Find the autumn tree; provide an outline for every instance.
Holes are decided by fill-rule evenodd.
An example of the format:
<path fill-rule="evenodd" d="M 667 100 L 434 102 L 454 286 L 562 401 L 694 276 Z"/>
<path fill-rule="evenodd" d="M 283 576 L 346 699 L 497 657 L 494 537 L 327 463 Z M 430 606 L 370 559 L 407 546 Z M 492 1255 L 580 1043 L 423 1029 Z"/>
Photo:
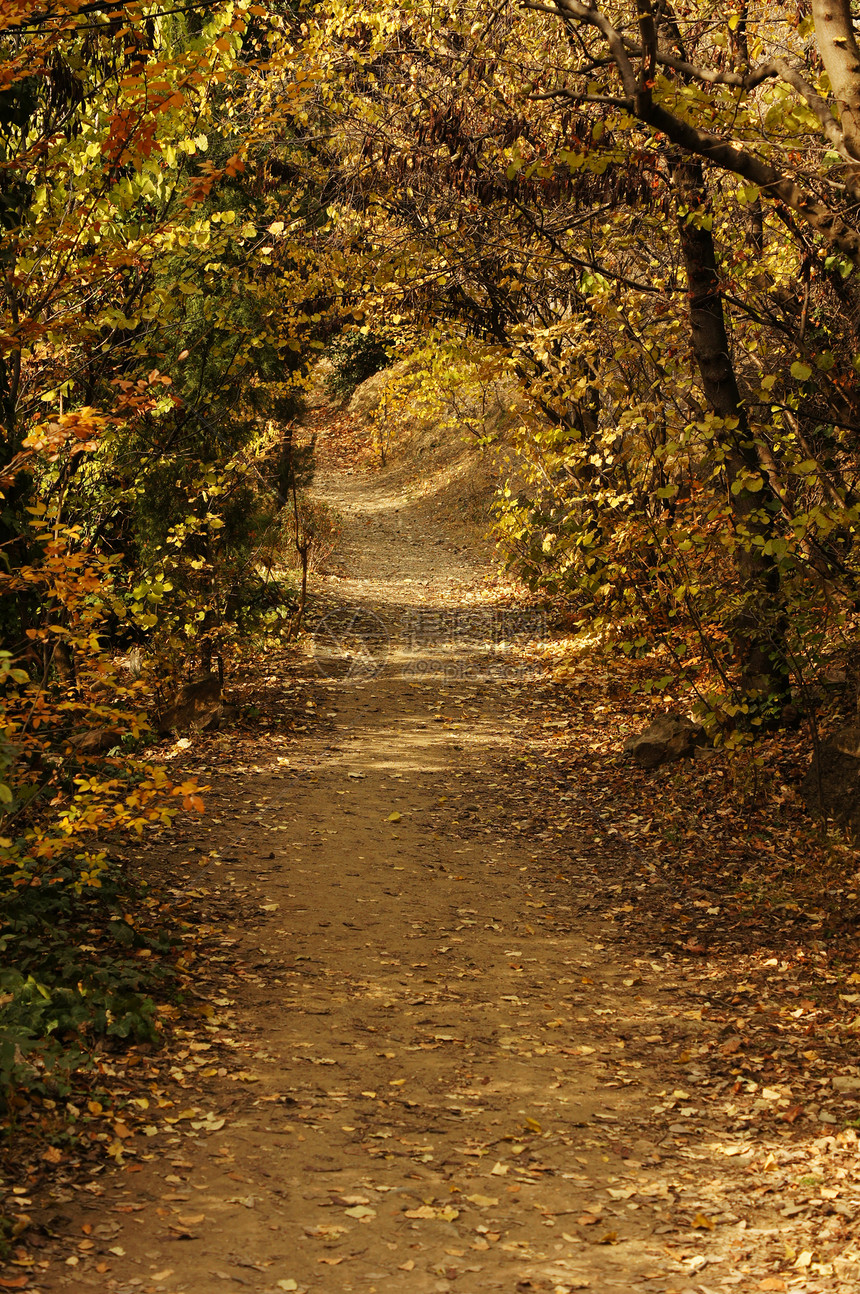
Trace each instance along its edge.
<path fill-rule="evenodd" d="M 186 671 L 207 667 L 241 635 L 285 622 L 289 591 L 271 574 L 285 545 L 284 459 L 303 369 L 316 343 L 327 273 L 324 262 L 307 256 L 308 195 L 299 177 L 273 174 L 251 150 L 258 111 L 249 72 L 264 73 L 289 6 L 118 4 L 64 0 L 48 9 L 34 3 L 0 5 L 0 207 L 4 304 L 0 351 L 0 608 L 0 899 L 6 916 L 51 941 L 56 920 L 84 921 L 103 895 L 126 893 L 127 880 L 109 860 L 110 839 L 203 807 L 194 782 L 177 782 L 145 756 L 157 702 Z M 12 1031 L 0 1020 L 0 1099 L 49 1002 L 73 1028 L 104 1030 L 108 1018 L 89 963 L 57 988 L 36 934 L 15 968 L 0 968 Z M 152 1019 L 138 1002 L 136 1023 L 117 1024 L 118 1036 L 151 1035 Z M 120 658 L 132 643 L 140 647 L 137 669 Z"/>
<path fill-rule="evenodd" d="M 445 320 L 517 375 L 535 412 L 521 435 L 532 484 L 503 503 L 503 528 L 524 569 L 537 582 L 623 634 L 630 650 L 646 650 L 658 639 L 690 653 L 689 628 L 723 692 L 740 696 L 740 708 L 765 710 L 829 643 L 819 629 L 846 630 L 854 605 L 855 270 L 847 128 L 817 50 L 845 34 L 818 36 L 830 21 L 764 8 L 717 14 L 702 6 L 679 17 L 670 10 L 533 4 L 528 11 L 475 4 L 394 9 L 366 4 L 309 31 L 305 48 L 319 87 L 307 130 L 326 141 L 320 152 L 337 195 L 328 237 L 349 248 L 354 296 L 373 319 Z"/>

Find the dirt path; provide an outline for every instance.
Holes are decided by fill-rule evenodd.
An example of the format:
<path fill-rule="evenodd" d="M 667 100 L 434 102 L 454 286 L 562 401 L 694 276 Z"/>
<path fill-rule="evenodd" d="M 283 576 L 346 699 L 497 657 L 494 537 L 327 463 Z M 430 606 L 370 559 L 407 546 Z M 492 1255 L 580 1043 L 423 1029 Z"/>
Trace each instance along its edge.
<path fill-rule="evenodd" d="M 492 604 L 485 582 L 487 567 L 452 524 L 434 520 L 432 500 L 410 505 L 386 478 L 332 474 L 318 488 L 344 516 L 344 535 L 317 605 L 318 682 L 309 710 L 319 720 L 297 752 L 216 780 L 214 818 L 199 834 L 216 859 L 224 923 L 224 994 L 208 1012 L 209 1042 L 192 1041 L 176 1059 L 175 1077 L 188 1087 L 187 1108 L 172 1104 L 126 1170 L 59 1204 L 56 1224 L 85 1237 L 66 1264 L 52 1265 L 37 1288 L 200 1294 L 222 1289 L 391 1292 L 518 1290 L 674 1291 L 789 1287 L 765 1274 L 783 1262 L 781 1200 L 757 1200 L 741 1218 L 729 1190 L 745 1194 L 743 1148 L 698 1122 L 695 1098 L 654 1067 L 652 1051 L 669 1014 L 682 1015 L 662 961 L 607 947 L 598 921 L 575 915 L 581 877 L 553 846 L 505 816 L 501 762 L 522 735 L 529 682 L 504 644 L 535 626 Z M 802 1269 L 791 1288 L 813 1289 Z"/>

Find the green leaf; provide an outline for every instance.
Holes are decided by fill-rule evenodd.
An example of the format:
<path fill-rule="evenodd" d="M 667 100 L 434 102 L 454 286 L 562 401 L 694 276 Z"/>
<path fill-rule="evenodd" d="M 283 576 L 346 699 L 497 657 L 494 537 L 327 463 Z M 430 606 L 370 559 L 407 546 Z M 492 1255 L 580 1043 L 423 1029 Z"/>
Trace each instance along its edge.
<path fill-rule="evenodd" d="M 805 381 L 811 376 L 812 370 L 809 366 L 799 361 L 795 361 L 791 366 L 790 372 L 793 377 L 800 381 Z"/>

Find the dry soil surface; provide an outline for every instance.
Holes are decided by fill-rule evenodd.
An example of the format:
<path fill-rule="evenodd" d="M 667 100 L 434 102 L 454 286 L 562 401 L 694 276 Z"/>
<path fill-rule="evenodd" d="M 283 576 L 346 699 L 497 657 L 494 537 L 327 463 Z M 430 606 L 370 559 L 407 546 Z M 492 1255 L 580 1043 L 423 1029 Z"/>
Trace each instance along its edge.
<path fill-rule="evenodd" d="M 58 1209 L 54 1225 L 81 1242 L 37 1282 L 44 1294 L 93 1287 L 117 1293 L 209 1294 L 222 1289 L 403 1294 L 531 1290 L 672 1291 L 806 1287 L 803 1269 L 767 1278 L 782 1265 L 780 1201 L 761 1196 L 739 1212 L 745 1148 L 696 1120 L 695 1095 L 677 1088 L 648 1050 L 679 1003 L 664 983 L 666 966 L 635 947 L 605 943 L 600 922 L 577 913 L 578 878 L 544 842 L 505 817 L 505 759 L 521 737 L 528 652 L 515 649 L 537 626 L 494 602 L 487 558 L 458 528 L 435 515 L 432 498 L 409 502 L 394 477 L 330 471 L 316 488 L 344 517 L 343 537 L 316 602 L 309 732 L 283 756 L 216 777 L 213 817 L 199 832 L 220 870 L 225 991 L 209 1021 L 213 1056 L 235 1058 L 206 1068 L 209 1044 L 193 1040 L 175 1064 L 188 1104 L 156 1124 L 128 1174 L 112 1170 Z"/>

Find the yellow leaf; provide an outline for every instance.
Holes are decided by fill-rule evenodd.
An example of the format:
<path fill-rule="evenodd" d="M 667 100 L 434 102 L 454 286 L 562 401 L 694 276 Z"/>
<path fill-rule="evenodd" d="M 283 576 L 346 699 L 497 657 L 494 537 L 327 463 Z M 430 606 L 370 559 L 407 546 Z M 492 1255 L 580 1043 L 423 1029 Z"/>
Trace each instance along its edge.
<path fill-rule="evenodd" d="M 694 1218 L 693 1223 L 693 1227 L 697 1229 L 713 1230 L 715 1226 L 714 1222 L 700 1211 Z"/>
<path fill-rule="evenodd" d="M 376 1211 L 369 1207 L 362 1205 L 357 1205 L 345 1210 L 345 1215 L 362 1220 L 376 1217 Z"/>
<path fill-rule="evenodd" d="M 394 811 L 387 817 L 386 821 L 392 823 L 396 823 L 402 821 L 402 816 L 398 811 Z"/>

